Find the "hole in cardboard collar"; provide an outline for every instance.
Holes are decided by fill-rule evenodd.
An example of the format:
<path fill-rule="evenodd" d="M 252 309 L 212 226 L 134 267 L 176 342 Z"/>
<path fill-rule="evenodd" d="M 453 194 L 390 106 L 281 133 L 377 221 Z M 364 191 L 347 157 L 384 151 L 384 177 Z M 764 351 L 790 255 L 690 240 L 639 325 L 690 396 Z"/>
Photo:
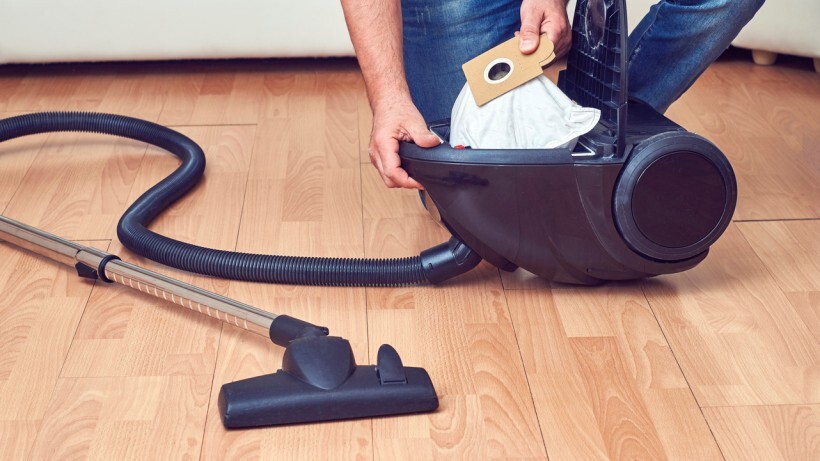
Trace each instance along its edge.
<path fill-rule="evenodd" d="M 503 58 L 497 58 L 492 61 L 485 67 L 484 74 L 484 79 L 487 83 L 494 84 L 500 83 L 508 79 L 512 74 L 514 70 L 514 63 L 508 58 L 501 57 Z"/>

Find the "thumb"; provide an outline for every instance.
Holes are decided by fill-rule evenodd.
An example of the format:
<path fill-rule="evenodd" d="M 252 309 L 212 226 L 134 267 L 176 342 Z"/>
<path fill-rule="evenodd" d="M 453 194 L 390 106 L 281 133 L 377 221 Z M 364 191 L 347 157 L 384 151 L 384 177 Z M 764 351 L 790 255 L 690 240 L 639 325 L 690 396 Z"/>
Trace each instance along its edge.
<path fill-rule="evenodd" d="M 423 122 L 415 122 L 407 125 L 407 130 L 415 144 L 421 147 L 425 147 L 426 148 L 438 146 L 441 142 L 439 138 L 435 134 L 431 133 Z"/>
<path fill-rule="evenodd" d="M 531 54 L 538 48 L 540 37 L 540 25 L 542 21 L 542 15 L 529 9 L 522 9 L 521 14 L 521 28 L 519 36 L 519 43 L 520 51 L 525 54 Z"/>

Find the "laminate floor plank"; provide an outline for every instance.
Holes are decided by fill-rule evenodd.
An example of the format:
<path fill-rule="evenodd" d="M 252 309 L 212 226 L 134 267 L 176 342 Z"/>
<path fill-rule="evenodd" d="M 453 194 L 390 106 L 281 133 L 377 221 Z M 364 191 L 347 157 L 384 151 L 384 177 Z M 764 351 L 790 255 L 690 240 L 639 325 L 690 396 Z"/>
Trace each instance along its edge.
<path fill-rule="evenodd" d="M 820 233 L 820 220 L 812 221 L 760 222 L 739 223 L 739 228 L 763 262 L 800 317 L 814 337 L 817 343 L 820 343 L 820 242 L 817 238 Z"/>
<path fill-rule="evenodd" d="M 263 79 L 262 66 L 241 65 L 238 70 L 226 70 L 225 66 L 215 64 L 196 66 L 193 70 L 188 66 L 178 72 L 170 73 L 164 77 L 167 94 L 158 123 L 170 126 L 201 125 L 253 124 L 257 122 Z"/>
<path fill-rule="evenodd" d="M 708 258 L 693 270 L 643 282 L 644 290 L 654 311 L 701 407 L 814 403 L 820 398 L 820 345 L 800 314 L 779 287 L 775 279 L 734 223 L 712 249 Z"/>
<path fill-rule="evenodd" d="M 638 285 L 633 283 L 594 288 L 568 288 L 508 290 L 506 294 L 547 450 L 551 459 L 720 459 L 720 453 L 681 371 Z"/>
<path fill-rule="evenodd" d="M 757 460 L 765 461 L 784 460 L 796 461 L 813 460 L 820 458 L 820 405 L 792 405 L 786 406 L 719 407 L 705 408 L 704 412 L 727 461 L 742 460 L 746 461 Z"/>
<path fill-rule="evenodd" d="M 33 450 L 32 459 L 92 459 L 99 460 L 122 459 L 174 459 L 198 458 L 201 447 L 201 441 L 211 377 L 201 376 L 139 376 L 123 378 L 66 378 L 60 379 Z"/>
<path fill-rule="evenodd" d="M 9 151 L 8 159 L 18 164 L 19 171 L 25 168 L 25 175 L 9 198 L 4 213 L 10 217 L 69 239 L 111 239 L 114 235 L 117 221 L 127 207 L 130 192 L 146 150 L 144 143 L 89 134 L 67 133 L 56 133 L 10 141 L 0 148 L 0 152 Z M 0 162 L 6 163 L 6 156 L 0 153 Z M 9 166 L 14 171 L 15 165 Z"/>
<path fill-rule="evenodd" d="M 372 130 L 373 118 L 373 114 L 369 102 L 363 78 L 359 78 L 359 82 L 357 95 L 358 105 L 358 124 L 360 163 L 370 164 L 369 151 L 369 143 Z"/>
<path fill-rule="evenodd" d="M 94 284 L 76 277 L 72 270 L 55 262 L 4 243 L 0 243 L 0 345 L 0 459 L 25 459 L 30 456 L 37 434 L 48 414 L 47 410 L 53 394 L 75 331 L 83 314 Z M 105 250 L 109 242 L 78 242 Z"/>
<path fill-rule="evenodd" d="M 4 212 L 6 208 L 22 182 L 43 146 L 47 141 L 47 136 L 37 136 L 6 141 L 0 145 L 0 166 L 3 172 L 3 179 L 0 183 L 0 212 Z M 0 112 L 0 119 L 2 119 L 25 114 L 21 112 Z"/>

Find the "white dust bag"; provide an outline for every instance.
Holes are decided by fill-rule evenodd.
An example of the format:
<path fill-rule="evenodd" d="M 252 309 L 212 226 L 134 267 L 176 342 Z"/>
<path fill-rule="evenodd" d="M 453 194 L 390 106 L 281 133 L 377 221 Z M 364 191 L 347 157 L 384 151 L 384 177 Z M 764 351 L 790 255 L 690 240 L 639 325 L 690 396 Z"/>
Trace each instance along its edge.
<path fill-rule="evenodd" d="M 581 107 L 568 98 L 560 89 L 545 76 L 542 75 L 479 107 L 466 83 L 452 108 L 449 142 L 453 146 L 468 146 L 475 149 L 527 149 L 574 148 L 578 137 L 588 132 L 598 123 L 601 114 L 598 109 Z"/>

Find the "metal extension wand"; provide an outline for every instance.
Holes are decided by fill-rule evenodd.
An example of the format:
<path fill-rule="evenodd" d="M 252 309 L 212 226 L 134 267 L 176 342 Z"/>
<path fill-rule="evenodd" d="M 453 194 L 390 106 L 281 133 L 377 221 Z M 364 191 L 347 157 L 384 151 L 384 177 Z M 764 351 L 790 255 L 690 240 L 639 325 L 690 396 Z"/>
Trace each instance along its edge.
<path fill-rule="evenodd" d="M 99 279 L 109 283 L 117 283 L 195 311 L 267 337 L 276 315 L 220 295 L 123 261 L 117 257 L 92 247 L 86 247 L 0 215 L 0 239 L 75 268 L 81 277 L 92 279 Z"/>
<path fill-rule="evenodd" d="M 219 406 L 225 428 L 236 428 L 310 422 L 433 411 L 438 407 L 438 399 L 427 372 L 422 368 L 404 367 L 396 351 L 390 345 L 381 345 L 376 366 L 360 366 L 356 364 L 349 342 L 342 338 L 328 336 L 328 329 L 284 315 L 277 315 L 120 260 L 117 256 L 72 242 L 0 215 L 0 241 L 4 241 L 75 268 L 80 277 L 119 284 L 270 338 L 273 342 L 286 348 L 282 369 L 273 374 L 251 378 L 223 385 L 219 397 Z"/>

